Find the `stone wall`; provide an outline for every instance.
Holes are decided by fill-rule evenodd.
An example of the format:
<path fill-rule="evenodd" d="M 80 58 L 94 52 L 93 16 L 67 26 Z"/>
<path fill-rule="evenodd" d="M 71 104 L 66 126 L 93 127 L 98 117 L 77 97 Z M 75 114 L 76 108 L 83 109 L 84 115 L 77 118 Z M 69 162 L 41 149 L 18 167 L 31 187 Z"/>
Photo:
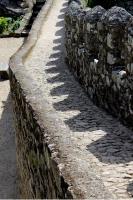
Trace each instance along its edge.
<path fill-rule="evenodd" d="M 48 199 L 58 199 L 73 198 L 71 190 L 67 180 L 66 182 L 63 173 L 63 166 L 64 166 L 59 157 L 59 148 L 57 148 L 56 142 L 52 138 L 55 131 L 53 127 L 49 128 L 50 124 L 46 116 L 41 118 L 42 110 L 47 108 L 45 99 L 44 101 L 41 93 L 36 86 L 34 80 L 32 80 L 28 74 L 27 70 L 24 65 L 24 59 L 35 44 L 40 34 L 41 27 L 49 10 L 52 5 L 53 0 L 48 0 L 40 12 L 37 18 L 34 23 L 29 36 L 22 46 L 18 51 L 13 57 L 10 62 L 9 76 L 10 78 L 11 93 L 13 102 L 14 116 L 16 128 L 16 135 L 17 157 L 18 172 L 19 176 L 20 194 L 20 198 L 29 199 Z M 45 111 L 43 113 L 45 116 Z M 41 120 L 43 118 L 44 122 Z"/>
<path fill-rule="evenodd" d="M 91 9 L 89 8 L 84 9 L 82 8 L 80 0 L 73 0 L 69 2 L 69 7 L 65 17 L 66 31 L 66 53 L 67 61 L 71 70 L 81 83 L 91 99 L 98 105 L 106 109 L 115 116 L 121 119 L 121 120 L 129 125 L 133 126 L 133 57 L 133 16 L 124 9 L 116 6 L 107 11 L 100 6 L 97 6 Z"/>
<path fill-rule="evenodd" d="M 10 71 L 11 89 L 13 100 L 16 126 L 17 158 L 19 173 L 20 192 L 21 198 L 26 199 L 59 199 L 72 198 L 72 194 L 68 191 L 68 184 L 64 180 L 61 171 L 61 166 L 58 161 L 58 150 L 55 149 L 55 145 L 50 142 L 49 135 L 50 137 L 49 131 L 44 126 L 39 123 L 38 117 L 34 109 L 31 105 L 27 100 L 28 96 L 21 86 L 21 83 L 17 80 L 12 71 Z"/>

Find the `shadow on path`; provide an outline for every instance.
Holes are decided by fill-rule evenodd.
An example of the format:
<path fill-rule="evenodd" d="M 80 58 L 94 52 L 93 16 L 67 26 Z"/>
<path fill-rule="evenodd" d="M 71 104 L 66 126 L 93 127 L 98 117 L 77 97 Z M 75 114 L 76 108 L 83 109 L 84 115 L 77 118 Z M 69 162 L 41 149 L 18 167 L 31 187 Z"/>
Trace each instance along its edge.
<path fill-rule="evenodd" d="M 58 53 L 53 53 L 50 57 L 51 61 L 45 65 L 50 67 L 45 71 L 50 74 L 58 73 L 58 75 L 48 79 L 47 82 L 53 84 L 57 82 L 64 83 L 60 86 L 55 87 L 57 88 L 52 89 L 51 94 L 53 96 L 57 96 L 68 95 L 66 99 L 57 103 L 54 103 L 54 109 L 64 112 L 62 111 L 74 110 L 79 111 L 79 114 L 65 121 L 65 123 L 69 126 L 72 131 L 77 132 L 86 132 L 87 130 L 88 134 L 93 134 L 93 131 L 100 130 L 107 132 L 105 136 L 94 142 L 90 146 L 86 147 L 93 153 L 96 153 L 91 150 L 91 146 L 95 146 L 97 148 L 97 152 L 102 158 L 102 152 L 100 149 L 101 144 L 107 144 L 104 147 L 105 151 L 112 150 L 112 154 L 116 153 L 114 154 L 115 158 L 113 162 L 118 163 L 128 162 L 133 160 L 133 145 L 131 145 L 133 141 L 133 137 L 131 137 L 132 132 L 121 124 L 117 119 L 110 116 L 104 111 L 96 106 L 90 101 L 88 97 L 81 88 L 81 86 L 75 81 L 73 81 L 73 75 L 68 71 L 67 66 L 61 66 L 64 61 L 64 46 L 64 13 L 66 9 L 67 4 L 65 2 L 64 7 L 60 12 L 61 14 L 57 17 L 61 20 L 55 25 L 61 28 L 54 34 L 61 37 L 53 41 L 54 44 L 56 44 L 53 49 L 54 51 L 58 51 Z M 110 162 L 108 158 L 109 154 L 104 162 Z M 117 149 L 115 153 L 115 148 Z M 99 157 L 99 158 L 101 162 L 101 158 Z M 50 66 L 54 65 L 54 67 Z"/>
<path fill-rule="evenodd" d="M 77 115 L 65 120 L 65 122 L 73 132 L 85 132 L 92 141 L 91 143 L 86 146 L 87 150 L 91 152 L 100 162 L 111 165 L 112 164 L 127 164 L 133 160 L 133 132 L 127 128 L 122 125 L 116 118 L 114 118 L 101 109 L 95 106 L 81 88 L 81 86 L 75 81 L 73 81 L 73 75 L 69 72 L 68 68 L 64 62 L 65 58 L 64 57 L 64 42 L 65 38 L 64 33 L 64 12 L 66 11 L 67 3 L 65 3 L 64 8 L 60 11 L 60 15 L 58 16 L 59 22 L 55 25 L 60 29 L 54 34 L 60 38 L 54 40 L 53 42 L 55 45 L 53 49 L 54 53 L 50 55 L 49 62 L 45 65 L 50 67 L 44 71 L 48 74 L 58 74 L 50 78 L 46 79 L 49 84 L 62 83 L 61 85 L 56 87 L 51 90 L 51 96 L 57 96 L 68 95 L 65 99 L 54 104 L 54 108 L 58 111 L 63 111 L 61 112 L 70 111 L 79 111 Z"/>
<path fill-rule="evenodd" d="M 18 198 L 17 178 L 16 163 L 16 157 L 15 140 L 15 136 L 13 123 L 13 116 L 11 102 L 10 94 L 9 93 L 7 99 L 4 97 L 0 98 L 0 99 L 4 99 L 4 101 L 0 102 L 0 199 L 5 199 L 14 198 L 14 199 Z M 5 87 L 5 85 L 4 85 L 2 90 L 4 91 Z M 4 80 L 2 83 L 0 80 L 0 84 L 4 83 Z M 8 93 L 4 94 L 7 95 L 7 94 Z M 0 93 L 1 95 L 1 91 Z"/>

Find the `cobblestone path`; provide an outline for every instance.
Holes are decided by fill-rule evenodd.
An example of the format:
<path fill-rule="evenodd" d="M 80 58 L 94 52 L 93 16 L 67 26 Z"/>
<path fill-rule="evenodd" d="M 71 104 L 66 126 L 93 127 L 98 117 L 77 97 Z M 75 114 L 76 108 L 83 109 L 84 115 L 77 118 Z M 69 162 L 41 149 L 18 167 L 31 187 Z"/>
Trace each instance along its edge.
<path fill-rule="evenodd" d="M 117 199 L 131 198 L 133 189 L 133 132 L 119 123 L 119 121 L 95 106 L 89 99 L 73 76 L 69 71 L 64 61 L 65 56 L 64 45 L 64 15 L 67 5 L 67 0 L 54 0 L 54 4 L 42 28 L 42 32 L 38 41 L 26 61 L 27 68 L 31 69 L 32 75 L 37 82 L 38 86 L 42 91 L 42 95 L 44 95 L 49 102 L 49 107 L 55 109 L 55 112 L 60 119 L 69 127 L 71 135 L 70 140 L 74 139 L 76 148 L 83 152 L 85 156 L 82 158 L 78 157 L 85 162 L 83 169 L 88 166 L 88 159 L 91 164 L 97 176 L 101 178 L 105 186 L 112 194 Z"/>
<path fill-rule="evenodd" d="M 0 199 L 17 198 L 18 198 L 17 176 L 16 167 L 16 159 L 15 142 L 14 131 L 13 120 L 12 105 L 11 107 L 10 90 L 9 81 L 6 81 L 0 80 Z M 7 39 L 0 39 L 0 63 L 4 63 L 7 64 L 10 56 L 15 53 L 15 52 L 19 47 L 21 44 L 23 39 L 9 39 L 5 38 Z"/>

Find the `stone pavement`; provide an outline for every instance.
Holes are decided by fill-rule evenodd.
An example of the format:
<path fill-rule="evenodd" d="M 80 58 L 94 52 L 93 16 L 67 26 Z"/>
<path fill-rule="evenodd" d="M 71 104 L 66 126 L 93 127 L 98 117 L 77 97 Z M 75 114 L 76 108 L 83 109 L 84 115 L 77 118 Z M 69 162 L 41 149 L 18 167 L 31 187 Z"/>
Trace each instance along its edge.
<path fill-rule="evenodd" d="M 0 199 L 14 198 L 18 198 L 17 176 L 16 165 L 16 156 L 15 143 L 15 139 L 14 132 L 15 134 L 13 123 L 13 116 L 11 102 L 9 81 L 6 81 L 0 80 Z M 0 63 L 5 63 L 7 66 L 10 56 L 16 52 L 16 51 L 22 43 L 23 39 L 19 39 L 8 38 L 4 39 L 0 39 Z"/>
<path fill-rule="evenodd" d="M 82 152 L 85 156 L 81 158 L 77 155 L 78 159 L 84 159 L 85 164 L 82 166 L 84 171 L 88 164 L 88 159 L 97 176 L 102 179 L 103 183 L 116 199 L 121 199 L 131 198 L 133 189 L 133 132 L 122 125 L 119 121 L 108 114 L 104 111 L 96 107 L 89 99 L 73 76 L 69 71 L 64 61 L 65 60 L 64 39 L 64 15 L 67 5 L 67 0 L 54 0 L 53 7 L 47 17 L 47 19 L 44 23 L 40 37 L 32 51 L 25 61 L 25 65 L 30 71 L 31 75 L 37 83 L 39 88 L 42 90 L 42 93 L 49 102 L 49 109 L 55 109 L 55 114 L 69 127 L 71 138 L 75 143 L 76 148 Z"/>

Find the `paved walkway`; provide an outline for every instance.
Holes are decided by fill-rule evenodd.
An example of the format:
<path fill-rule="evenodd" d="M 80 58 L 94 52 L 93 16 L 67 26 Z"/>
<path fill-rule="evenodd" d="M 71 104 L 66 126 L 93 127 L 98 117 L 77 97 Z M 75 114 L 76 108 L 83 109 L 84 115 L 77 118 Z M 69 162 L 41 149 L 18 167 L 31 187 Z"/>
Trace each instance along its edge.
<path fill-rule="evenodd" d="M 73 140 L 75 140 L 75 147 L 82 152 L 86 156 L 82 157 L 77 155 L 78 159 L 82 159 L 85 164 L 82 166 L 85 171 L 88 165 L 88 159 L 91 164 L 93 169 L 98 177 L 100 177 L 107 188 L 114 196 L 114 198 L 131 198 L 131 191 L 133 191 L 133 133 L 128 129 L 119 123 L 117 120 L 95 106 L 93 104 L 86 95 L 69 71 L 68 68 L 64 62 L 64 14 L 67 4 L 67 0 L 54 0 L 54 4 L 46 20 L 43 25 L 40 37 L 25 63 L 31 74 L 37 82 L 39 87 L 42 91 L 42 95 L 44 95 L 49 102 L 49 108 L 55 109 L 55 112 L 65 124 L 69 127 Z"/>
<path fill-rule="evenodd" d="M 18 196 L 17 180 L 16 165 L 16 157 L 15 142 L 14 131 L 13 120 L 12 105 L 11 107 L 10 90 L 9 81 L 4 81 L 0 80 L 0 199 L 17 198 Z M 21 44 L 23 39 L 9 39 L 5 38 L 7 39 L 0 39 L 0 63 L 4 63 L 7 64 L 10 56 L 15 53 Z"/>

